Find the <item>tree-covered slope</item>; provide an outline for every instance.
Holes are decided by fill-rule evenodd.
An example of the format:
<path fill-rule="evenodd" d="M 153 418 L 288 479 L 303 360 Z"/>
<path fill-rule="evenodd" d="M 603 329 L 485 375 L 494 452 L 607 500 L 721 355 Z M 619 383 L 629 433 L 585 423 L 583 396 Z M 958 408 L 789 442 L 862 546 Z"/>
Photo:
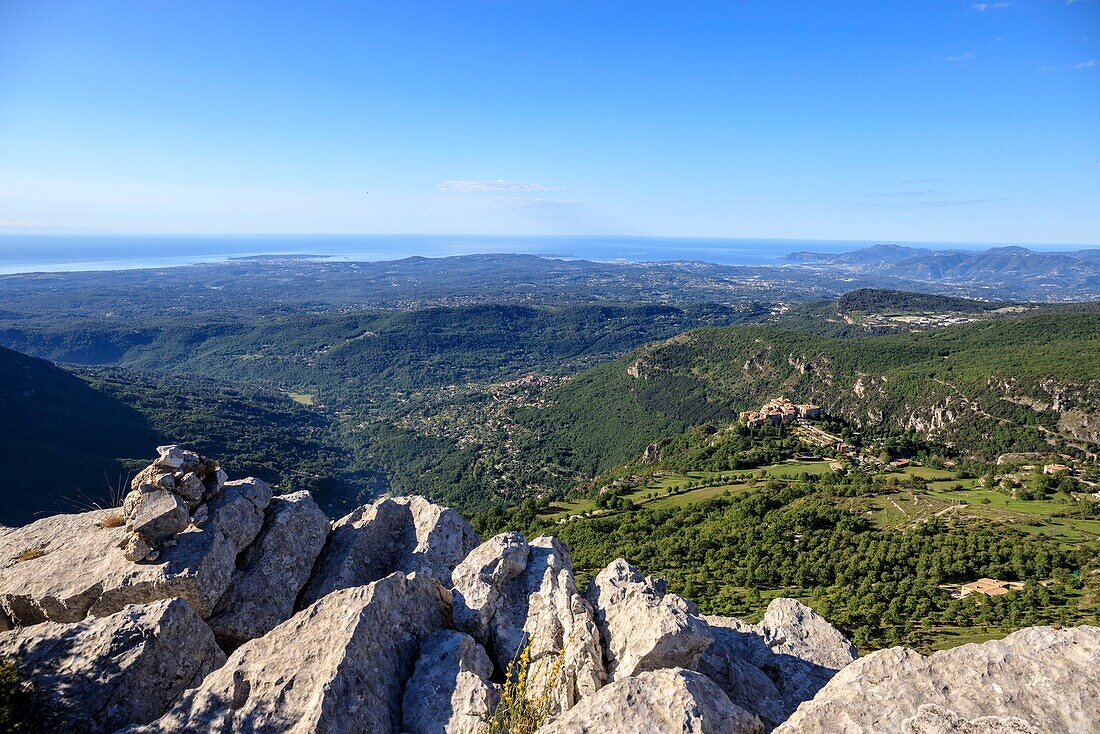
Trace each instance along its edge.
<path fill-rule="evenodd" d="M 127 472 L 126 460 L 143 459 L 163 438 L 142 413 L 113 396 L 96 389 L 75 375 L 47 362 L 0 347 L 0 447 L 5 458 L 0 468 L 0 524 L 21 524 L 40 515 L 110 504 Z"/>
<path fill-rule="evenodd" d="M 1100 437 L 1100 312 L 1054 313 L 964 325 L 920 333 L 849 339 L 757 326 L 700 329 L 645 347 L 618 361 L 586 372 L 550 395 L 547 407 L 524 411 L 520 417 L 554 453 L 567 443 L 579 468 L 600 470 L 632 459 L 655 439 L 680 432 L 684 427 L 735 420 L 738 413 L 777 396 L 819 403 L 831 413 L 860 424 L 915 430 L 958 442 L 963 450 L 986 453 L 1044 447 L 1049 441 L 1095 449 Z"/>

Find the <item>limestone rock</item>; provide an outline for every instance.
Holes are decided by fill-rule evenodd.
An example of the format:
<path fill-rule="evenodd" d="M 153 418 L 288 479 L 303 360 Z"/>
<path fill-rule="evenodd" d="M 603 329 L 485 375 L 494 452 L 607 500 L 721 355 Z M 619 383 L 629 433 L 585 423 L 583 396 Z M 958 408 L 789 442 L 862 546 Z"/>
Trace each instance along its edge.
<path fill-rule="evenodd" d="M 854 645 L 822 617 L 796 599 L 777 598 L 770 603 L 761 622 L 756 628 L 771 652 L 776 655 L 789 655 L 827 669 L 839 670 L 856 659 L 857 651 Z"/>
<path fill-rule="evenodd" d="M 758 719 L 730 702 L 720 688 L 700 673 L 677 668 L 642 673 L 635 677 L 627 677 L 610 684 L 538 730 L 537 734 L 664 734 L 755 734 L 763 730 Z"/>
<path fill-rule="evenodd" d="M 1100 718 L 1100 678 L 1095 673 L 1100 654 L 1100 626 L 1057 630 L 1046 626 L 1017 631 L 1002 640 L 966 645 L 926 656 L 898 647 L 875 652 L 842 669 L 811 701 L 802 705 L 791 718 L 775 730 L 777 734 L 814 734 L 841 731 L 857 734 L 864 732 L 902 731 L 904 721 L 918 717 L 907 726 L 928 726 L 920 718 L 920 706 L 932 703 L 975 725 L 987 726 L 982 717 L 1016 717 L 1043 734 L 1066 734 L 1093 731 Z M 961 723 L 955 728 L 968 733 Z"/>
<path fill-rule="evenodd" d="M 447 587 L 451 586 L 451 571 L 479 542 L 470 524 L 455 511 L 432 503 L 419 496 L 382 499 L 359 508 L 334 523 L 333 528 L 313 575 L 302 596 L 301 606 L 308 605 L 334 590 L 367 584 L 397 571 L 405 573 L 414 572 L 434 577 Z"/>
<path fill-rule="evenodd" d="M 454 615 L 456 627 L 471 634 L 483 644 L 487 644 L 491 618 L 495 614 L 503 588 L 522 573 L 526 567 L 530 550 L 525 538 L 517 532 L 508 532 L 496 536 L 475 548 L 452 572 L 454 601 Z"/>
<path fill-rule="evenodd" d="M 421 575 L 396 573 L 369 585 L 342 589 L 327 595 L 262 636 L 239 647 L 222 667 L 207 676 L 200 686 L 184 693 L 180 701 L 155 723 L 127 730 L 131 732 L 231 732 L 317 734 L 372 732 L 387 734 L 401 731 L 403 683 L 412 675 L 422 641 L 434 631 L 450 625 L 450 594 L 434 579 Z"/>
<path fill-rule="evenodd" d="M 101 616 L 121 610 L 123 606 L 179 596 L 187 600 L 200 616 L 207 617 L 231 581 L 238 552 L 251 543 L 262 526 L 264 511 L 271 497 L 271 489 L 259 479 L 248 479 L 225 484 L 225 490 L 208 503 L 210 519 L 201 529 L 193 525 L 175 537 L 175 545 L 161 549 L 155 563 L 135 564 L 127 559 L 125 547 L 131 534 L 125 527 L 102 527 L 102 521 L 118 510 L 104 510 L 78 514 L 52 516 L 0 535 L 0 606 L 15 625 L 29 625 L 44 621 L 77 622 L 90 613 Z"/>
<path fill-rule="evenodd" d="M 196 684 L 226 660 L 208 627 L 189 605 L 179 598 L 142 605 L 133 605 L 106 617 L 92 618 L 73 624 L 45 623 L 0 634 L 0 657 L 18 656 L 26 677 L 44 698 L 57 730 L 77 734 L 112 732 L 123 726 L 151 721 L 162 714 L 185 689 Z"/>
<path fill-rule="evenodd" d="M 605 681 L 600 642 L 591 607 L 576 590 L 569 553 L 559 541 L 550 537 L 540 537 L 527 544 L 519 534 L 505 534 L 489 541 L 474 551 L 455 571 L 455 596 L 462 599 L 459 608 L 466 608 L 458 616 L 469 632 L 486 646 L 500 672 L 530 643 L 529 686 L 538 693 L 547 686 L 553 666 L 559 665 L 552 696 L 556 710 L 564 710 L 599 689 Z"/>
<path fill-rule="evenodd" d="M 772 601 L 760 623 L 753 626 L 736 619 L 713 616 L 705 617 L 716 640 L 703 656 L 699 669 L 718 683 L 736 703 L 759 715 L 773 726 L 788 718 L 801 703 L 810 699 L 842 668 L 854 661 L 858 653 L 850 641 L 812 610 L 794 599 L 779 598 Z M 765 674 L 772 684 L 766 685 L 752 667 Z"/>
<path fill-rule="evenodd" d="M 153 463 L 155 467 L 172 471 L 183 469 L 188 469 L 199 464 L 200 458 L 198 454 L 175 445 L 157 446 L 158 457 Z"/>
<path fill-rule="evenodd" d="M 484 726 L 483 716 L 495 708 L 500 696 L 496 686 L 488 680 L 493 673 L 493 665 L 484 649 L 469 635 L 458 631 L 442 630 L 431 634 L 424 642 L 412 677 L 406 685 L 403 708 L 404 731 L 410 734 L 480 734 Z"/>
<path fill-rule="evenodd" d="M 953 712 L 931 703 L 919 707 L 917 715 L 905 721 L 902 728 L 902 734 L 1043 734 L 1027 723 L 1018 718 L 982 717 L 970 720 L 963 719 Z"/>
<path fill-rule="evenodd" d="M 324 545 L 330 526 L 328 519 L 307 490 L 288 495 L 273 497 L 265 512 L 265 518 L 261 532 L 237 560 L 237 568 L 227 589 L 208 620 L 220 644 L 230 649 L 262 635 L 293 615 L 296 597 L 307 581 L 315 561 Z"/>
<path fill-rule="evenodd" d="M 177 494 L 161 489 L 149 491 L 137 490 L 137 498 L 133 505 L 133 512 L 131 522 L 132 528 L 135 533 L 156 543 L 170 538 L 185 530 L 190 523 L 190 515 L 185 501 Z"/>
<path fill-rule="evenodd" d="M 696 668 L 703 653 L 710 646 L 712 639 L 708 626 L 698 615 L 698 610 L 693 603 L 674 595 L 665 595 L 662 584 L 644 576 L 624 559 L 617 559 L 597 575 L 588 588 L 587 597 L 595 610 L 610 678 L 614 680 L 647 671 L 675 667 Z"/>

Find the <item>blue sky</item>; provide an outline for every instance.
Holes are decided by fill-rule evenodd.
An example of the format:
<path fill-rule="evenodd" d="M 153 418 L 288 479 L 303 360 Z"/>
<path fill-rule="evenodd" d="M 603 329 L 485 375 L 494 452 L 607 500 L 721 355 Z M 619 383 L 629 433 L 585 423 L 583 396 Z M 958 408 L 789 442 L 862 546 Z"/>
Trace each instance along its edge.
<path fill-rule="evenodd" d="M 377 232 L 659 235 L 1100 244 L 1100 0 L 1015 0 L 1011 2 L 739 2 L 483 1 L 341 3 L 0 0 L 0 232 Z"/>

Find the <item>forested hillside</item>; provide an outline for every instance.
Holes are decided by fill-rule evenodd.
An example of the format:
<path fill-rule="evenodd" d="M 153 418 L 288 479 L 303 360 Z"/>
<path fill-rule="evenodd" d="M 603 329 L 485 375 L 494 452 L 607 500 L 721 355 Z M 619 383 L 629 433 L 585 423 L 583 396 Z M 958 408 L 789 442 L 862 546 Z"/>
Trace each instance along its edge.
<path fill-rule="evenodd" d="M 0 485 L 0 524 L 21 524 L 43 514 L 89 509 L 94 504 L 110 505 L 127 473 L 126 459 L 141 460 L 162 438 L 145 415 L 121 399 L 97 390 L 78 377 L 43 360 L 0 348 L 0 444 L 3 448 L 4 463 Z"/>
<path fill-rule="evenodd" d="M 963 325 L 920 333 L 849 339 L 825 337 L 804 332 L 751 326 L 696 330 L 641 349 L 624 359 L 590 370 L 549 395 L 547 408 L 522 411 L 518 421 L 546 441 L 542 451 L 586 472 L 599 471 L 635 458 L 653 440 L 682 432 L 685 427 L 736 420 L 737 414 L 776 396 L 822 404 L 828 412 L 858 424 L 912 430 L 959 443 L 962 449 L 988 456 L 1007 451 L 1046 449 L 1050 444 L 1094 450 L 1100 439 L 1100 313 L 1095 310 L 1078 313 L 1053 313 Z"/>

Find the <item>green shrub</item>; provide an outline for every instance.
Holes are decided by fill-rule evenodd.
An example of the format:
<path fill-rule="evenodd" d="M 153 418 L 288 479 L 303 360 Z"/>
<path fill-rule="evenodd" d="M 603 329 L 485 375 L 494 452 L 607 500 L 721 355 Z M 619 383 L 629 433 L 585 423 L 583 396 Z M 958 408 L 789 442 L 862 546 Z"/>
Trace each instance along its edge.
<path fill-rule="evenodd" d="M 33 691 L 28 683 L 24 681 L 16 661 L 8 658 L 0 658 L 0 734 L 33 734 L 41 731 L 41 727 L 35 722 L 38 720 Z"/>

